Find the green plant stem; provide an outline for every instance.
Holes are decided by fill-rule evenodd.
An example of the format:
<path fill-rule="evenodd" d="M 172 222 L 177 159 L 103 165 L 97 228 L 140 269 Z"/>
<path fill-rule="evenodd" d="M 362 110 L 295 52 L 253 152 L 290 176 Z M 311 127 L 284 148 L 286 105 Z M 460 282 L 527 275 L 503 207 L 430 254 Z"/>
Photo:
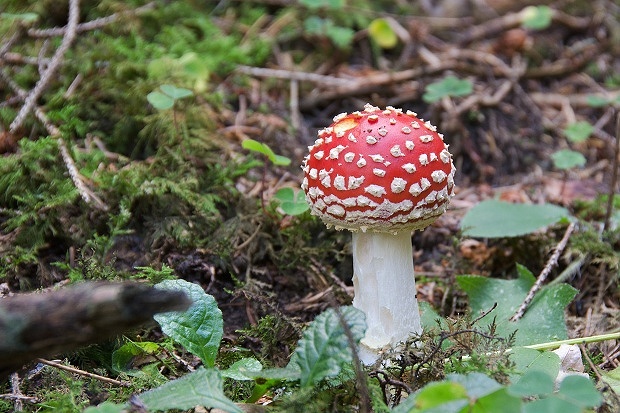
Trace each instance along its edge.
<path fill-rule="evenodd" d="M 610 333 L 579 338 L 568 339 L 556 341 L 535 344 L 522 346 L 517 346 L 519 347 L 538 350 L 549 350 L 558 348 L 564 344 L 570 345 L 579 344 L 587 344 L 609 340 L 616 339 L 620 339 L 620 331 L 618 332 Z M 513 352 L 514 348 L 509 348 L 503 351 L 503 354 L 509 354 Z M 471 359 L 471 356 L 464 355 L 460 360 L 467 360 Z M 492 352 L 490 353 L 486 353 L 486 355 L 497 355 L 499 352 Z"/>
<path fill-rule="evenodd" d="M 590 336 L 581 338 L 577 338 L 555 341 L 523 346 L 525 348 L 540 350 L 545 350 L 554 349 L 559 347 L 563 344 L 571 345 L 576 344 L 588 344 L 603 341 L 615 339 L 620 339 L 620 331 L 618 332 L 610 333 L 599 335 Z M 511 352 L 513 349 L 507 349 L 507 352 Z"/>

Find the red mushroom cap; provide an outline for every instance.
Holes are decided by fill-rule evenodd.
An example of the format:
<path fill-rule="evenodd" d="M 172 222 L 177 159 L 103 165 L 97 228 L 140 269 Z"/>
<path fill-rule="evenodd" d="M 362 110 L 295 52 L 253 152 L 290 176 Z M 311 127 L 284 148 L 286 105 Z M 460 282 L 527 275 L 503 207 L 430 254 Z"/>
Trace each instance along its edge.
<path fill-rule="evenodd" d="M 455 168 L 443 138 L 430 123 L 419 119 L 414 112 L 388 107 L 384 110 L 367 104 L 363 112 L 344 113 L 335 117 L 332 125 L 318 132 L 318 138 L 303 163 L 304 177 L 302 186 L 313 214 L 319 216 L 327 225 L 342 229 L 395 233 L 400 231 L 422 229 L 434 222 L 446 209 L 453 193 Z"/>

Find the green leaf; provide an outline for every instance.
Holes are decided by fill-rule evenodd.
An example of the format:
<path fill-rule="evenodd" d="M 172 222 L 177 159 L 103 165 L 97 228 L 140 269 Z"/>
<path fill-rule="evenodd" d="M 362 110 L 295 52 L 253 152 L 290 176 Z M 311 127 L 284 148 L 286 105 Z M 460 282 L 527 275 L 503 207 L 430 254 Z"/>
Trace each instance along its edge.
<path fill-rule="evenodd" d="M 515 364 L 515 373 L 511 377 L 514 383 L 518 383 L 522 376 L 529 372 L 534 370 L 546 373 L 549 377 L 557 377 L 560 369 L 560 359 L 558 355 L 552 351 L 543 351 L 522 347 L 513 347 L 511 354 L 511 359 Z"/>
<path fill-rule="evenodd" d="M 273 198 L 280 202 L 280 206 L 285 213 L 291 215 L 298 215 L 303 213 L 309 209 L 309 207 L 305 199 L 305 195 L 303 191 L 299 191 L 295 192 L 292 188 L 288 187 L 279 189 L 275 194 Z"/>
<path fill-rule="evenodd" d="M 589 408 L 598 407 L 602 402 L 602 397 L 592 382 L 588 378 L 577 375 L 569 375 L 561 381 L 559 389 L 559 396 L 582 408 Z"/>
<path fill-rule="evenodd" d="M 191 90 L 183 88 L 179 88 L 175 86 L 167 84 L 159 86 L 163 93 L 169 96 L 173 99 L 176 100 L 193 95 L 193 92 Z"/>
<path fill-rule="evenodd" d="M 441 80 L 428 85 L 423 96 L 423 100 L 428 103 L 433 103 L 439 101 L 444 97 L 453 96 L 453 97 L 466 96 L 473 92 L 473 85 L 471 81 L 464 79 L 462 80 L 454 76 L 450 75 Z"/>
<path fill-rule="evenodd" d="M 522 27 L 528 29 L 536 30 L 540 30 L 545 29 L 549 27 L 551 23 L 553 15 L 553 11 L 550 7 L 546 6 L 529 6 L 524 9 L 521 14 L 521 19 Z"/>
<path fill-rule="evenodd" d="M 269 158 L 271 162 L 275 165 L 280 166 L 287 166 L 291 163 L 291 159 L 287 157 L 280 155 L 275 154 L 274 156 Z"/>
<path fill-rule="evenodd" d="M 300 367 L 301 387 L 310 386 L 326 378 L 336 376 L 341 370 L 344 365 L 352 362 L 352 350 L 340 318 L 334 309 L 328 309 L 322 313 L 308 326 L 299 342 L 295 352 L 296 358 L 295 362 Z M 357 345 L 363 336 L 366 327 L 364 314 L 359 310 L 347 305 L 339 310 Z"/>
<path fill-rule="evenodd" d="M 526 373 L 514 384 L 509 387 L 510 393 L 520 397 L 531 397 L 548 395 L 554 392 L 554 378 L 542 371 L 538 370 L 531 370 Z"/>
<path fill-rule="evenodd" d="M 620 367 L 618 367 L 613 370 L 608 372 L 602 372 L 602 379 L 606 384 L 610 386 L 613 391 L 618 395 L 620 395 Z"/>
<path fill-rule="evenodd" d="M 467 293 L 472 314 L 476 315 L 489 310 L 497 303 L 497 308 L 477 323 L 481 326 L 487 326 L 495 321 L 496 326 L 496 334 L 501 337 L 508 338 L 511 334 L 515 333 L 515 346 L 522 346 L 568 338 L 564 317 L 565 307 L 570 303 L 578 291 L 566 284 L 547 286 L 541 289 L 536 295 L 522 318 L 515 322 L 509 320 L 521 304 L 534 282 L 534 277 L 525 267 L 518 265 L 518 278 L 513 280 L 495 279 L 471 275 L 456 276 L 458 285 Z"/>
<path fill-rule="evenodd" d="M 251 139 L 247 139 L 242 142 L 242 148 L 265 155 L 274 165 L 283 166 L 288 166 L 292 161 L 288 158 L 280 155 L 276 155 L 273 151 L 267 144 L 259 142 L 255 140 Z"/>
<path fill-rule="evenodd" d="M 327 36 L 333 43 L 337 48 L 344 49 L 350 46 L 353 40 L 355 33 L 355 31 L 350 28 L 333 25 L 328 25 L 325 32 Z"/>
<path fill-rule="evenodd" d="M 586 101 L 587 105 L 593 107 L 602 107 L 607 105 L 611 103 L 609 99 L 602 96 L 596 95 L 591 95 L 587 96 Z"/>
<path fill-rule="evenodd" d="M 512 413 L 522 413 L 522 403 L 521 399 L 510 394 L 507 389 L 502 387 L 494 392 L 479 398 L 475 401 L 471 407 L 462 410 L 461 413 L 489 413 L 493 412 Z"/>
<path fill-rule="evenodd" d="M 82 413 L 122 413 L 127 412 L 127 404 L 117 404 L 107 401 L 106 401 L 96 406 L 92 406 L 85 409 Z"/>
<path fill-rule="evenodd" d="M 330 9 L 334 9 L 336 10 L 344 8 L 345 0 L 299 0 L 299 3 L 304 6 L 311 10 L 315 10 L 323 8 Z"/>
<path fill-rule="evenodd" d="M 206 366 L 213 367 L 223 333 L 223 323 L 222 314 L 218 307 L 215 299 L 210 295 L 206 294 L 200 286 L 183 280 L 167 280 L 155 285 L 159 289 L 180 290 L 185 292 L 194 303 L 186 312 L 171 312 L 158 314 L 153 317 L 160 324 L 163 332 L 185 347 L 189 351 L 200 358 Z"/>
<path fill-rule="evenodd" d="M 469 405 L 469 401 L 466 390 L 460 384 L 448 381 L 442 381 L 440 382 L 432 382 L 423 387 L 420 391 L 412 395 L 403 402 L 394 408 L 391 412 L 396 413 L 425 412 L 457 413 L 464 407 Z"/>
<path fill-rule="evenodd" d="M 253 358 L 244 358 L 232 364 L 228 369 L 221 371 L 223 377 L 229 378 L 241 381 L 254 380 L 257 374 L 261 372 L 263 366 L 259 361 Z"/>
<path fill-rule="evenodd" d="M 236 413 L 242 413 L 242 410 L 226 397 L 223 391 L 223 385 L 221 376 L 218 370 L 201 368 L 180 378 L 166 383 L 155 389 L 140 394 L 139 398 L 144 404 L 149 411 L 156 411 L 176 409 L 183 410 L 191 409 L 199 405 L 208 408 L 214 408 L 221 409 L 227 412 Z"/>
<path fill-rule="evenodd" d="M 586 163 L 586 159 L 582 153 L 568 149 L 564 149 L 557 151 L 550 156 L 556 168 L 561 170 L 565 170 L 577 167 L 583 167 Z"/>
<path fill-rule="evenodd" d="M 0 13 L 0 19 L 3 19 L 11 21 L 20 21 L 24 23 L 30 23 L 35 22 L 39 19 L 39 15 L 35 13 L 21 13 L 17 14 L 13 13 Z"/>
<path fill-rule="evenodd" d="M 386 19 L 382 18 L 377 18 L 371 22 L 368 28 L 368 32 L 372 40 L 376 42 L 379 46 L 386 49 L 390 49 L 395 47 L 398 42 L 398 38 L 396 34 Z"/>
<path fill-rule="evenodd" d="M 496 200 L 487 200 L 481 202 L 469 210 L 461 221 L 461 228 L 464 236 L 489 238 L 504 237 L 513 237 L 531 233 L 545 227 L 556 223 L 562 219 L 570 216 L 569 211 L 564 208 L 550 204 L 534 205 L 509 203 Z"/>
<path fill-rule="evenodd" d="M 475 399 L 483 397 L 492 393 L 502 388 L 500 384 L 491 378 L 481 373 L 471 373 L 466 375 L 460 374 L 451 374 L 447 376 L 448 380 L 458 383 L 463 386 L 470 398 Z"/>
<path fill-rule="evenodd" d="M 573 123 L 569 124 L 564 130 L 565 135 L 570 141 L 575 143 L 582 142 L 586 141 L 594 131 L 594 126 L 586 121 L 580 121 Z"/>
<path fill-rule="evenodd" d="M 144 372 L 140 370 L 136 370 L 132 368 L 132 363 L 138 356 L 144 356 L 156 353 L 160 348 L 159 344 L 152 342 L 133 342 L 131 341 L 126 343 L 112 353 L 112 368 L 118 372 L 123 372 L 131 376 L 145 376 Z"/>
<path fill-rule="evenodd" d="M 551 396 L 543 399 L 535 400 L 524 405 L 523 412 L 524 413 L 583 413 L 583 411 L 580 407 L 559 398 Z"/>
<path fill-rule="evenodd" d="M 154 107 L 159 110 L 166 110 L 172 108 L 174 104 L 174 99 L 167 95 L 158 91 L 153 91 L 147 95 L 147 99 L 150 104 Z"/>

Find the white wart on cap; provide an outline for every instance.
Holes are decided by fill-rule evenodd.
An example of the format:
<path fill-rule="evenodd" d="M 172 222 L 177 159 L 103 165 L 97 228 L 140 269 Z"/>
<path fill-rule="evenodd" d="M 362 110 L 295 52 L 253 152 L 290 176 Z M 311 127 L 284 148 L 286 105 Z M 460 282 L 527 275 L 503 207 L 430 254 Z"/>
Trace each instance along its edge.
<path fill-rule="evenodd" d="M 455 168 L 447 146 L 434 126 L 418 118 L 414 112 L 388 107 L 384 110 L 367 104 L 363 112 L 344 113 L 335 117 L 332 125 L 319 131 L 315 144 L 309 147 L 309 155 L 305 158 L 303 166 L 304 176 L 302 186 L 313 215 L 319 216 L 327 225 L 342 229 L 396 233 L 400 231 L 422 229 L 434 222 L 445 211 L 453 194 Z"/>

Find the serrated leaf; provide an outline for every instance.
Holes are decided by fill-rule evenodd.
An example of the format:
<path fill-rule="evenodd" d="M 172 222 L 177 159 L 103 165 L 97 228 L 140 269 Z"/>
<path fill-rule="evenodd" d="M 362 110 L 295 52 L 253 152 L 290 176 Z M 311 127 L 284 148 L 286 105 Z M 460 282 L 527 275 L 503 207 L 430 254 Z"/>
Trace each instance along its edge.
<path fill-rule="evenodd" d="M 296 358 L 295 362 L 300 368 L 300 383 L 302 387 L 309 386 L 326 378 L 335 376 L 339 374 L 344 364 L 351 363 L 352 359 L 352 350 L 340 318 L 334 309 L 328 309 L 322 313 L 308 326 L 299 342 L 295 352 Z M 364 335 L 366 327 L 364 314 L 359 310 L 350 306 L 340 308 L 341 315 L 350 330 L 356 346 Z"/>
<path fill-rule="evenodd" d="M 183 88 L 179 88 L 173 85 L 165 84 L 160 86 L 163 93 L 169 96 L 174 100 L 176 100 L 193 95 L 193 93 L 191 90 Z"/>
<path fill-rule="evenodd" d="M 521 304 L 534 282 L 534 277 L 525 267 L 518 265 L 519 278 L 512 280 L 495 279 L 471 275 L 457 276 L 457 284 L 467 293 L 472 314 L 476 315 L 489 310 L 496 304 L 496 308 L 479 321 L 479 326 L 486 326 L 495 321 L 497 336 L 507 338 L 515 332 L 515 346 L 521 346 L 563 339 L 567 339 L 567 329 L 565 324 L 564 313 L 565 308 L 572 300 L 578 291 L 566 284 L 555 285 L 543 287 L 536 295 L 522 318 L 515 322 L 509 320 Z"/>
<path fill-rule="evenodd" d="M 223 323 L 222 314 L 218 307 L 215 299 L 210 295 L 206 294 L 200 286 L 183 280 L 166 280 L 156 285 L 156 288 L 174 290 L 183 290 L 194 303 L 186 312 L 171 312 L 158 314 L 153 317 L 160 324 L 163 332 L 185 347 L 189 351 L 200 358 L 206 366 L 213 367 L 223 334 Z"/>
<path fill-rule="evenodd" d="M 565 170 L 584 166 L 586 163 L 586 159 L 584 155 L 579 152 L 574 151 L 569 149 L 563 149 L 557 151 L 550 156 L 556 168 L 561 170 Z"/>
<path fill-rule="evenodd" d="M 214 408 L 221 409 L 227 412 L 236 413 L 242 413 L 242 410 L 226 397 L 223 391 L 223 384 L 221 376 L 218 370 L 201 368 L 180 378 L 166 383 L 158 388 L 140 394 L 139 398 L 144 404 L 149 411 L 158 411 L 175 409 L 184 410 L 191 409 L 197 406 L 203 406 L 207 408 Z"/>
<path fill-rule="evenodd" d="M 398 38 L 396 34 L 392 28 L 387 20 L 383 18 L 377 18 L 370 23 L 368 28 L 368 32 L 371 38 L 381 47 L 386 49 L 390 49 L 395 47 L 398 42 Z"/>
<path fill-rule="evenodd" d="M 586 121 L 580 121 L 573 123 L 569 124 L 564 130 L 565 135 L 570 141 L 575 142 L 583 142 L 587 140 L 594 131 L 594 126 Z"/>
<path fill-rule="evenodd" d="M 174 104 L 174 99 L 167 95 L 158 91 L 153 91 L 147 95 L 147 99 L 150 104 L 154 107 L 159 110 L 166 110 L 172 108 Z"/>
<path fill-rule="evenodd" d="M 461 221 L 461 228 L 465 236 L 490 238 L 499 237 L 513 237 L 527 234 L 556 223 L 564 218 L 570 217 L 569 211 L 562 207 L 550 204 L 534 205 L 509 203 L 496 200 L 487 200 L 481 202 L 469 210 Z"/>
<path fill-rule="evenodd" d="M 229 378 L 241 381 L 249 380 L 253 380 L 262 370 L 262 364 L 257 360 L 253 358 L 244 358 L 233 363 L 228 369 L 220 371 L 223 377 Z"/>
<path fill-rule="evenodd" d="M 553 11 L 550 7 L 546 6 L 529 6 L 524 9 L 521 14 L 521 18 L 522 26 L 527 29 L 538 30 L 546 29 L 550 26 L 553 15 Z"/>
<path fill-rule="evenodd" d="M 275 199 L 280 202 L 280 206 L 285 213 L 291 215 L 298 215 L 303 213 L 309 209 L 309 207 L 306 201 L 304 191 L 299 191 L 295 192 L 292 188 L 286 187 L 278 190 L 274 196 Z"/>
<path fill-rule="evenodd" d="M 467 96 L 473 92 L 473 85 L 471 81 L 464 79 L 462 80 L 454 76 L 450 75 L 441 80 L 428 85 L 423 96 L 423 100 L 428 103 L 436 102 L 440 100 L 444 97 L 451 96 L 457 97 L 462 96 Z"/>

